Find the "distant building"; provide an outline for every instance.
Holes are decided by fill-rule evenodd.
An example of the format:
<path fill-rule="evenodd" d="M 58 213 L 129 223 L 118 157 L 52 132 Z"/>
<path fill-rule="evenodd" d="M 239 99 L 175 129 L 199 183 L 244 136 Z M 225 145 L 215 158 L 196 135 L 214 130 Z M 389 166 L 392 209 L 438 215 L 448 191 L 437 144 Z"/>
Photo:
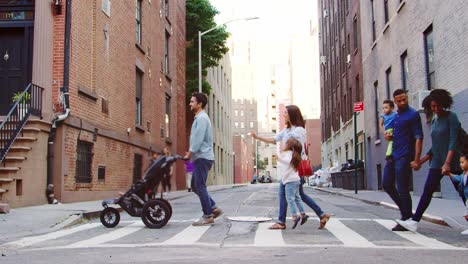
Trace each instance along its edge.
<path fill-rule="evenodd" d="M 319 26 L 321 87 L 322 153 L 322 167 L 328 167 L 343 164 L 348 159 L 354 159 L 354 131 L 353 108 L 354 103 L 362 101 L 364 97 L 362 85 L 363 73 L 362 67 L 361 30 L 362 17 L 360 5 L 365 2 L 357 0 L 341 1 L 324 0 L 319 2 Z M 363 112 L 357 115 L 358 151 L 358 159 L 364 159 L 364 133 Z"/>
<path fill-rule="evenodd" d="M 208 178 L 208 184 L 212 184 L 216 185 L 223 184 L 233 184 L 233 149 L 232 136 L 233 132 L 232 125 L 232 95 L 231 72 L 231 64 L 229 55 L 225 54 L 223 58 L 219 62 L 218 66 L 208 69 L 207 81 L 212 85 L 212 91 L 208 99 L 208 103 L 207 112 L 210 117 L 212 123 L 215 161 Z"/>
<path fill-rule="evenodd" d="M 233 117 L 233 135 L 247 135 L 251 131 L 258 131 L 257 110 L 257 102 L 252 99 L 236 99 L 232 101 Z"/>

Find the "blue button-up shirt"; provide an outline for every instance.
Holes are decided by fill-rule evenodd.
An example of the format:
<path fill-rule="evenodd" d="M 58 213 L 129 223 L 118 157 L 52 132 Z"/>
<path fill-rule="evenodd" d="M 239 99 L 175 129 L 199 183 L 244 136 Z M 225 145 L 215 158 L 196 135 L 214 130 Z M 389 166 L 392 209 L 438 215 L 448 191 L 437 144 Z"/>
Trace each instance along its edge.
<path fill-rule="evenodd" d="M 190 147 L 189 151 L 192 152 L 191 159 L 193 161 L 201 158 L 209 160 L 214 160 L 213 144 L 213 140 L 211 122 L 208 116 L 205 111 L 200 111 L 195 117 L 194 121 L 192 125 L 190 139 Z"/>
<path fill-rule="evenodd" d="M 393 128 L 394 126 L 393 137 L 393 146 L 392 155 L 394 159 L 407 158 L 414 159 L 415 149 L 415 143 L 416 139 L 423 139 L 423 135 L 420 115 L 416 110 L 408 106 L 407 108 L 402 110 L 398 110 L 398 111 L 394 119 Z"/>

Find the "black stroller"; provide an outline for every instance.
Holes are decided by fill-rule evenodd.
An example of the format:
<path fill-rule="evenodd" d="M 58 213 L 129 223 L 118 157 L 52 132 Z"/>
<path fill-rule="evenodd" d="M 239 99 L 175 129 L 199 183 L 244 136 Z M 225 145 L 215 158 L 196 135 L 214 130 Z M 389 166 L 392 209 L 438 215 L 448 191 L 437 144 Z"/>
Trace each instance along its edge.
<path fill-rule="evenodd" d="M 164 227 L 172 216 L 172 208 L 170 204 L 167 200 L 163 199 L 162 192 L 160 198 L 156 198 L 158 186 L 162 181 L 164 175 L 175 161 L 184 158 L 176 154 L 175 156 L 161 156 L 154 161 L 146 171 L 142 179 L 133 184 L 127 192 L 120 197 L 112 199 L 103 200 L 102 205 L 104 208 L 100 215 L 101 222 L 105 227 L 112 228 L 118 225 L 120 218 L 120 214 L 117 208 L 107 206 L 113 204 L 118 205 L 132 217 L 140 217 L 144 223 L 148 228 L 160 228 Z"/>

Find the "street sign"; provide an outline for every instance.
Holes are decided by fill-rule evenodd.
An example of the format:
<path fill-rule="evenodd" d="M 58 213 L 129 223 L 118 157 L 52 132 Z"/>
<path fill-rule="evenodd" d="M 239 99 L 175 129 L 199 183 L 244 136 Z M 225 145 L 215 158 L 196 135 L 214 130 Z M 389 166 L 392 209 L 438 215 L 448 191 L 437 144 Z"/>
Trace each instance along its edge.
<path fill-rule="evenodd" d="M 354 105 L 354 112 L 360 112 L 364 110 L 364 106 L 363 102 L 355 102 Z"/>

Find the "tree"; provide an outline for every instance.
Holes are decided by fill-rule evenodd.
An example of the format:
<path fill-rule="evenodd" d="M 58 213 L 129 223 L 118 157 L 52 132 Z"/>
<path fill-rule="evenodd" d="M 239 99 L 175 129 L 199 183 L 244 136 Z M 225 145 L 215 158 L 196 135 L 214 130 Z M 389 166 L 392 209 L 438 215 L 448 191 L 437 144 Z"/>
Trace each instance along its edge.
<path fill-rule="evenodd" d="M 190 99 L 191 93 L 198 90 L 198 31 L 203 32 L 215 27 L 217 25 L 214 19 L 215 15 L 220 12 L 210 4 L 209 0 L 186 0 L 186 39 L 189 44 L 186 50 L 186 90 L 187 98 Z M 213 67 L 218 65 L 218 61 L 227 53 L 229 49 L 226 45 L 226 41 L 229 35 L 224 25 L 210 32 L 202 37 L 202 75 L 207 76 L 207 68 Z M 211 87 L 209 83 L 203 80 L 202 85 L 202 91 L 207 94 L 211 94 Z"/>
<path fill-rule="evenodd" d="M 260 155 L 257 155 L 257 169 L 260 170 L 264 170 L 266 168 L 264 160 L 260 158 Z"/>

